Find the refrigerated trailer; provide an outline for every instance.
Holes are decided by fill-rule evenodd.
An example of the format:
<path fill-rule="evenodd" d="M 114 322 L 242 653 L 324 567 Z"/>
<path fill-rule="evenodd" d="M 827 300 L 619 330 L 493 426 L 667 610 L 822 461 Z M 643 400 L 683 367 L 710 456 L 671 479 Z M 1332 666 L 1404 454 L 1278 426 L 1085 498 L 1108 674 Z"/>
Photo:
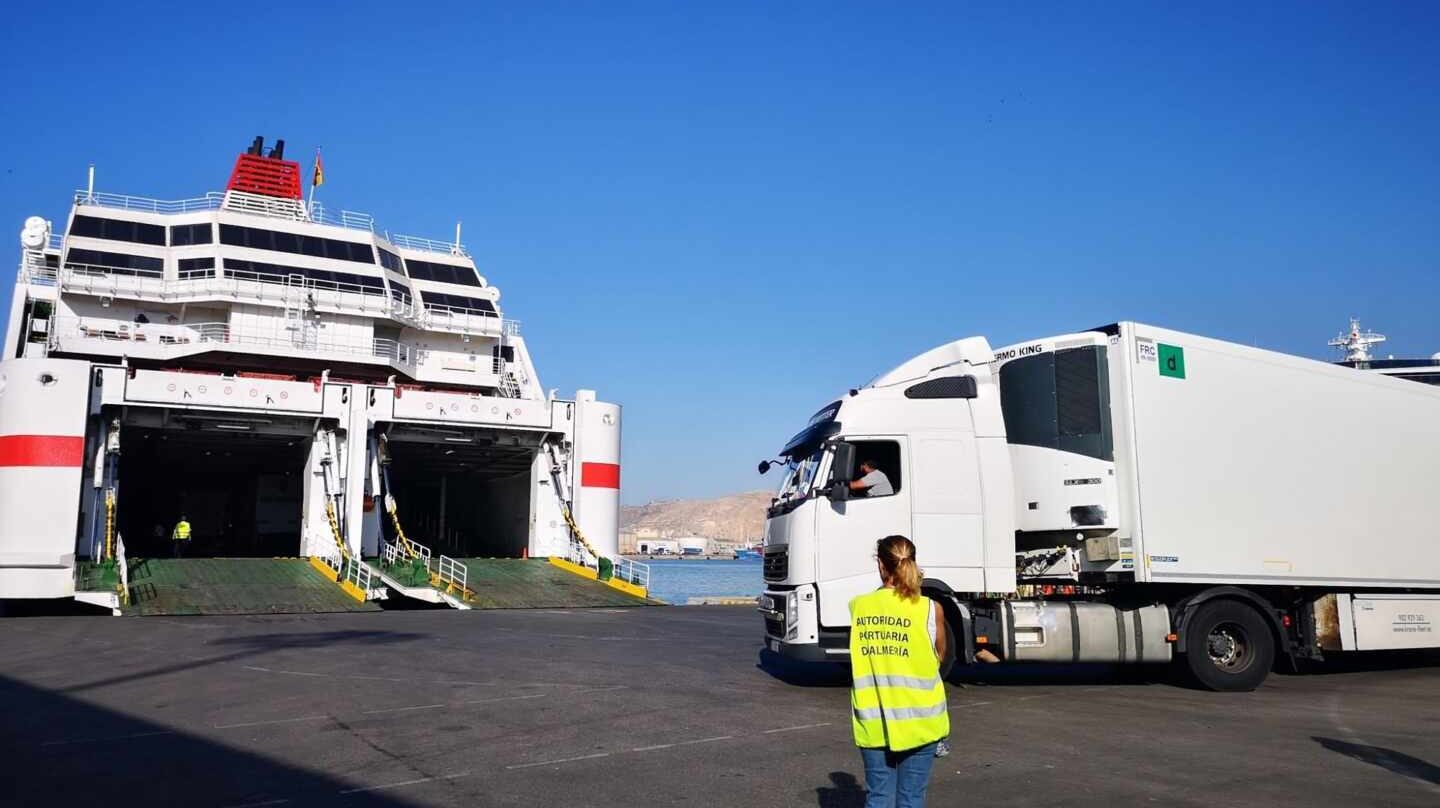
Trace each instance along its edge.
<path fill-rule="evenodd" d="M 983 337 L 964 338 L 922 354 L 824 406 L 781 450 L 783 478 L 767 514 L 761 606 L 769 650 L 811 661 L 843 661 L 848 655 L 849 600 L 879 585 L 873 556 L 876 539 L 898 533 L 915 541 L 927 596 L 942 603 L 956 663 L 997 658 L 1003 662 L 1179 663 L 1202 687 L 1244 691 L 1259 686 L 1277 660 L 1294 663 L 1340 652 L 1440 647 L 1440 497 L 1440 389 L 1359 370 L 1130 322 L 993 349 Z M 889 478 L 894 493 L 867 497 L 849 486 L 866 460 Z"/>

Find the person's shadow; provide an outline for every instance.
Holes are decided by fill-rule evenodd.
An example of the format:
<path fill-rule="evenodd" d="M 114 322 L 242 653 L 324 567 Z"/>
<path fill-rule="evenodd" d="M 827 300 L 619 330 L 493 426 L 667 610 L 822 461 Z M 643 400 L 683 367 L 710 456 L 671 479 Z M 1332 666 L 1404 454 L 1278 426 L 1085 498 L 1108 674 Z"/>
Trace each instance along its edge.
<path fill-rule="evenodd" d="M 826 787 L 822 786 L 816 789 L 817 800 L 819 808 L 863 808 L 867 793 L 859 784 L 854 776 L 847 772 L 830 772 L 829 777 L 833 786 Z"/>

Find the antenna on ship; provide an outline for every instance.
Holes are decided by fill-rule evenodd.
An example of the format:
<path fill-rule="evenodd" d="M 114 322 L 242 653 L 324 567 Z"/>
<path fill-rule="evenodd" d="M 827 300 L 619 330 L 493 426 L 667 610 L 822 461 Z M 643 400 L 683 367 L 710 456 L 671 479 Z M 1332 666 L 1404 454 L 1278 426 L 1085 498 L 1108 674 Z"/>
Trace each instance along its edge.
<path fill-rule="evenodd" d="M 462 254 L 461 239 L 461 221 L 457 220 L 455 236 L 455 241 L 453 250 L 453 254 L 458 255 Z"/>
<path fill-rule="evenodd" d="M 1346 362 L 1369 362 L 1373 358 L 1370 350 L 1371 346 L 1385 342 L 1387 338 L 1383 335 L 1372 331 L 1362 331 L 1359 320 L 1351 317 L 1349 333 L 1342 333 L 1334 339 L 1329 341 L 1328 345 L 1344 352 Z"/>

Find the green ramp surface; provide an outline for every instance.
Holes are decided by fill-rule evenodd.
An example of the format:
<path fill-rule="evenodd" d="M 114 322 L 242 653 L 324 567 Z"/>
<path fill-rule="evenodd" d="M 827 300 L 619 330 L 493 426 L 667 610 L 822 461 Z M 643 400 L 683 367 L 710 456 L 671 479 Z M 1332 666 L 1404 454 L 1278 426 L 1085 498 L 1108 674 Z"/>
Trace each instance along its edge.
<path fill-rule="evenodd" d="M 655 603 L 619 591 L 599 582 L 589 580 L 555 566 L 543 559 L 501 559 L 463 558 L 458 560 L 467 567 L 467 585 L 476 594 L 469 604 L 478 609 L 604 607 L 651 605 Z"/>
<path fill-rule="evenodd" d="M 380 607 L 372 602 L 359 602 L 341 590 L 338 584 L 326 578 L 305 559 L 273 558 L 219 558 L 167 559 L 135 559 L 129 566 L 130 603 L 121 609 L 127 615 L 257 614 L 378 611 Z"/>

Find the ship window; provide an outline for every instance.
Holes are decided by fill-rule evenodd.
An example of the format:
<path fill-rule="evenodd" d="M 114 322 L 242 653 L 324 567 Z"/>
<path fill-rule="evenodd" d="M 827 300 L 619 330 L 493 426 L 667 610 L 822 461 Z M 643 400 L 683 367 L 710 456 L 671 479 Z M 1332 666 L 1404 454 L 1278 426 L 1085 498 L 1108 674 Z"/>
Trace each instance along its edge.
<path fill-rule="evenodd" d="M 405 263 L 410 277 L 414 279 L 481 287 L 478 277 L 473 269 L 469 267 L 423 261 L 412 259 L 406 259 Z"/>
<path fill-rule="evenodd" d="M 195 224 L 170 226 L 170 242 L 172 246 L 183 246 L 213 243 L 212 225 L 208 222 Z"/>
<path fill-rule="evenodd" d="M 190 280 L 209 277 L 214 277 L 215 258 L 210 257 L 178 259 L 178 277 L 182 280 Z"/>
<path fill-rule="evenodd" d="M 453 295 L 426 291 L 422 291 L 423 302 L 428 309 L 456 311 L 462 313 L 477 313 L 483 316 L 498 316 L 492 302 L 488 300 L 473 298 L 460 295 Z"/>
<path fill-rule="evenodd" d="M 1087 346 L 1030 356 L 1010 361 L 1000 367 L 1001 406 L 1009 444 L 1041 447 L 1079 454 L 1106 461 L 1113 460 L 1113 439 L 1110 412 L 1106 347 Z"/>
<path fill-rule="evenodd" d="M 71 224 L 70 235 L 74 236 L 166 246 L 165 231 L 164 226 L 122 220 L 76 215 Z"/>
<path fill-rule="evenodd" d="M 391 292 L 391 296 L 397 300 L 407 300 L 411 298 L 412 294 L 409 287 L 393 280 L 389 281 Z"/>
<path fill-rule="evenodd" d="M 402 262 L 399 256 L 382 248 L 377 248 L 380 262 L 385 268 L 390 270 L 399 274 L 404 274 Z"/>
<path fill-rule="evenodd" d="M 220 230 L 221 243 L 229 245 L 371 264 L 376 263 L 370 244 L 325 238 L 232 225 L 222 224 Z"/>
<path fill-rule="evenodd" d="M 66 269 L 84 274 L 97 275 L 129 275 L 159 278 L 163 276 L 163 259 L 144 256 L 139 256 L 84 249 L 71 248 L 67 253 L 65 263 Z"/>
<path fill-rule="evenodd" d="M 286 284 L 291 276 L 298 275 L 323 285 L 319 288 L 334 288 L 335 283 L 340 285 L 339 291 L 348 291 L 369 294 L 383 293 L 384 287 L 381 277 L 335 271 L 309 269 L 226 258 L 223 263 L 227 276 L 240 280 L 247 280 L 265 283 Z"/>

